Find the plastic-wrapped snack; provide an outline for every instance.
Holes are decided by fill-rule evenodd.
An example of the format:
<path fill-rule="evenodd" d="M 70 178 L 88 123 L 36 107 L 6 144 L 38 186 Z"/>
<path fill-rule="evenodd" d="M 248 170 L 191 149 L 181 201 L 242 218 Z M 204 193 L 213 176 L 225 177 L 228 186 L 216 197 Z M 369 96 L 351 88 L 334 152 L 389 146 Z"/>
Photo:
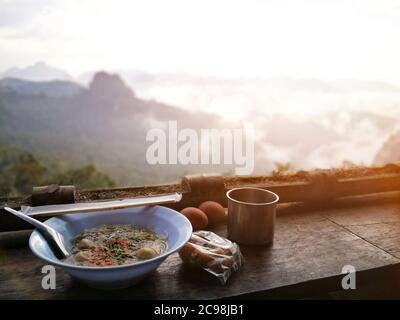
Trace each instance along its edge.
<path fill-rule="evenodd" d="M 244 261 L 243 257 L 237 244 L 232 242 L 225 238 L 221 237 L 214 233 L 209 231 L 198 231 L 193 233 L 189 242 L 185 244 L 179 252 L 180 257 L 184 262 L 200 266 L 205 270 L 218 278 L 222 284 L 225 284 L 231 275 L 233 271 L 237 271 L 241 266 Z"/>

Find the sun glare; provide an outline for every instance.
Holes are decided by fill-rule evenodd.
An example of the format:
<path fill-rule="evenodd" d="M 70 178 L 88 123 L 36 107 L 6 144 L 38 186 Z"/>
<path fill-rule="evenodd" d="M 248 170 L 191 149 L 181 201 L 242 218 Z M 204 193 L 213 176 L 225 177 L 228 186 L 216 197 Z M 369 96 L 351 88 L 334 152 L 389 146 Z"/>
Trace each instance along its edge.
<path fill-rule="evenodd" d="M 12 51 L 18 47 L 19 52 L 33 48 L 36 40 L 41 38 L 41 46 L 36 48 L 36 55 L 55 65 L 61 65 L 76 73 L 92 69 L 137 69 L 155 72 L 181 71 L 198 74 L 228 77 L 267 77 L 283 75 L 295 77 L 336 78 L 381 78 L 396 77 L 397 59 L 400 53 L 400 44 L 396 40 L 399 35 L 399 23 L 385 20 L 377 14 L 373 15 L 361 6 L 345 6 L 338 2 L 317 2 L 275 1 L 183 1 L 179 0 L 163 1 L 114 1 L 94 0 L 84 1 L 71 0 L 56 3 L 43 9 L 40 14 L 30 19 L 29 32 L 23 30 L 16 32 L 2 30 L 4 45 L 7 49 L 5 60 L 13 58 Z M 31 57 L 29 63 L 36 61 L 38 57 Z M 18 38 L 11 37 L 18 34 Z"/>

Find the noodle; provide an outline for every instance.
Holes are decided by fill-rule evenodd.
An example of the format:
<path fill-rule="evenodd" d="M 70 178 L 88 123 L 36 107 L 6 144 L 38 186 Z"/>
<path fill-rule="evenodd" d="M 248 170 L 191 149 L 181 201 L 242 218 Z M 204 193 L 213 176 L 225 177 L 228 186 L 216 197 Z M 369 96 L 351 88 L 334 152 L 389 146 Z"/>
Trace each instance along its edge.
<path fill-rule="evenodd" d="M 67 262 L 78 265 L 85 266 L 110 266 L 131 264 L 137 262 L 153 258 L 163 253 L 167 250 L 167 243 L 165 239 L 151 231 L 147 229 L 132 225 L 106 225 L 95 228 L 86 229 L 71 241 L 72 245 L 72 256 L 66 259 Z"/>

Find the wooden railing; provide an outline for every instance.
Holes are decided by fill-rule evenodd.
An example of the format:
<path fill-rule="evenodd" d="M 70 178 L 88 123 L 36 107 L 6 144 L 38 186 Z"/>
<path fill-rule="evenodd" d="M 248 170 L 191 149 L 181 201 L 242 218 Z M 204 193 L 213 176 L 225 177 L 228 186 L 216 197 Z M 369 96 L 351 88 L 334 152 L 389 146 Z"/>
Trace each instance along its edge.
<path fill-rule="evenodd" d="M 280 196 L 280 203 L 301 202 L 309 202 L 325 204 L 338 198 L 394 191 L 400 191 L 400 164 L 390 164 L 382 167 L 361 167 L 342 169 L 337 169 L 306 171 L 285 174 L 279 173 L 263 176 L 226 176 L 207 174 L 185 176 L 180 183 L 138 187 L 89 190 L 78 190 L 74 195 L 74 202 L 80 202 L 127 198 L 165 194 L 175 192 L 181 192 L 183 197 L 181 202 L 169 206 L 177 210 L 189 206 L 197 206 L 202 202 L 208 200 L 214 200 L 226 206 L 226 192 L 230 189 L 240 186 L 254 186 L 271 190 Z M 0 214 L 0 232 L 30 228 L 30 226 L 20 221 L 3 210 Z M 7 205 L 17 208 L 21 205 L 32 205 L 32 196 L 30 197 L 0 198 L 0 205 Z M 45 195 L 40 201 L 46 201 Z"/>

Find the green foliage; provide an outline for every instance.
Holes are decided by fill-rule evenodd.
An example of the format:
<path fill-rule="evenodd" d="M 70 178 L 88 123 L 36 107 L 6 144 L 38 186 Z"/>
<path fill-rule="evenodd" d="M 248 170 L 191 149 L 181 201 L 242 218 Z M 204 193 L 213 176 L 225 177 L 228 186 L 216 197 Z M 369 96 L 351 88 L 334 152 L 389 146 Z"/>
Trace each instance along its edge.
<path fill-rule="evenodd" d="M 72 184 L 80 188 L 106 188 L 115 186 L 115 182 L 107 175 L 98 170 L 95 165 L 91 164 L 75 168 L 67 168 L 53 157 L 39 157 L 35 154 L 29 153 L 0 143 L 0 196 L 9 196 L 30 194 L 33 186 L 52 184 L 68 185 Z"/>
<path fill-rule="evenodd" d="M 13 194 L 14 194 L 14 178 L 10 171 L 9 170 L 5 170 L 2 168 L 0 168 L 0 196 L 9 196 Z"/>
<path fill-rule="evenodd" d="M 115 182 L 107 175 L 97 170 L 96 166 L 92 164 L 75 169 L 71 169 L 54 174 L 48 181 L 49 184 L 74 185 L 82 189 L 106 188 L 111 187 L 115 187 Z"/>
<path fill-rule="evenodd" d="M 11 166 L 11 171 L 14 175 L 14 186 L 17 192 L 21 194 L 25 194 L 29 193 L 34 185 L 42 185 L 44 181 L 46 170 L 32 154 L 27 153 L 19 156 L 15 164 Z"/>
<path fill-rule="evenodd" d="M 0 195 L 10 196 L 16 193 L 14 185 L 15 176 L 12 171 L 12 167 L 18 158 L 21 154 L 21 152 L 14 148 L 0 144 Z"/>

